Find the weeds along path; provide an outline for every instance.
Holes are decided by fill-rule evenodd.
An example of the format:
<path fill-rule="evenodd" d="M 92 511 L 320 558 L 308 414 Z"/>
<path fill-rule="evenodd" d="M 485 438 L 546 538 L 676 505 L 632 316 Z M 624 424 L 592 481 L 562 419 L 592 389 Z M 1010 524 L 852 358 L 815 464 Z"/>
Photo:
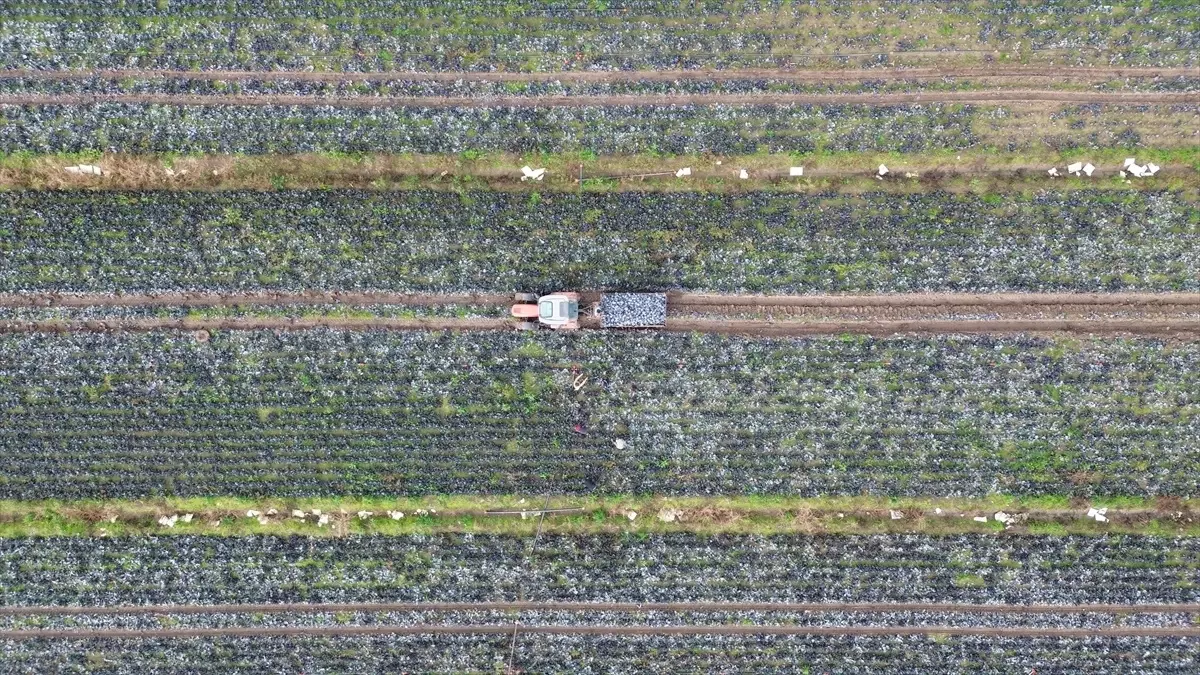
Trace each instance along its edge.
<path fill-rule="evenodd" d="M 526 634 L 634 636 L 639 635 L 769 635 L 906 636 L 910 635 L 1083 638 L 1106 637 L 1200 638 L 1200 627 L 1156 627 L 1036 628 L 936 626 L 833 626 L 758 625 L 731 625 L 594 626 L 586 625 L 522 625 L 515 632 Z M 186 628 L 148 629 L 39 629 L 0 630 L 0 640 L 63 639 L 137 639 L 237 637 L 415 635 L 420 634 L 485 634 L 512 635 L 515 629 L 511 624 L 459 625 L 409 625 L 394 625 Z"/>
<path fill-rule="evenodd" d="M 109 103 L 178 106 L 331 106 L 347 108 L 411 107 L 418 108 L 493 108 L 664 106 L 825 105 L 893 105 L 931 103 L 995 103 L 999 104 L 1030 103 L 1121 104 L 1132 105 L 1200 103 L 1200 92 L 1115 92 L 1038 90 L 1015 90 L 891 93 L 868 94 L 852 93 L 811 94 L 803 93 L 590 95 L 549 96 L 413 97 L 378 96 L 344 97 L 296 95 L 66 94 L 0 94 L 0 105 L 88 105 Z"/>
<path fill-rule="evenodd" d="M 208 155 L 174 158 L 175 176 L 165 174 L 164 158 L 157 155 L 104 155 L 95 162 L 104 165 L 103 190 L 159 191 L 273 190 L 272 176 L 287 176 L 287 189 L 379 189 L 380 182 L 408 189 L 414 185 L 443 192 L 467 179 L 478 188 L 506 191 L 579 191 L 579 157 L 560 154 L 546 158 L 548 171 L 542 182 L 521 182 L 518 167 L 525 163 L 520 156 L 499 154 L 482 161 L 465 161 L 457 155 L 367 155 L 360 160 L 308 153 L 297 155 Z M 878 162 L 894 160 L 876 155 L 864 155 L 851 166 L 807 166 L 800 181 L 777 159 L 749 156 L 723 160 L 726 166 L 711 164 L 692 166 L 692 183 L 682 182 L 675 175 L 680 160 L 672 158 L 603 156 L 587 163 L 585 193 L 598 188 L 607 191 L 661 192 L 698 189 L 696 181 L 710 192 L 730 193 L 784 186 L 799 192 L 864 191 L 908 194 L 915 190 L 1020 192 L 1047 189 L 1047 166 L 1066 167 L 1075 158 L 1059 156 L 1039 161 L 1026 157 L 975 156 L 968 159 L 917 154 L 905 157 L 900 165 L 893 164 L 894 180 L 876 180 Z M 0 189 L 31 190 L 96 188 L 94 177 L 65 173 L 63 157 L 48 155 L 0 168 Z M 1121 190 L 1156 190 L 1200 183 L 1200 170 L 1175 155 L 1150 179 L 1122 185 Z M 1104 179 L 1116 177 L 1120 169 L 1116 160 L 1097 170 L 1090 184 L 1067 180 L 1050 182 L 1055 189 L 1071 190 L 1115 187 Z M 744 167 L 750 172 L 747 180 L 729 181 L 736 171 L 728 167 Z"/>
<path fill-rule="evenodd" d="M 306 603 L 191 605 L 135 605 L 96 607 L 74 606 L 0 606 L 0 616 L 104 616 L 152 614 L 159 615 L 326 613 L 347 612 L 450 612 L 473 611 L 542 611 L 586 613 L 597 612 L 639 613 L 652 612 L 718 613 L 723 612 L 808 612 L 865 613 L 920 612 L 1023 615 L 1052 614 L 1200 614 L 1200 604 L 1118 604 L 1038 605 L 939 603 L 797 603 L 775 602 L 578 602 L 553 601 L 496 601 L 488 602 Z"/>
<path fill-rule="evenodd" d="M 763 69 L 603 71 L 515 72 L 404 72 L 398 71 L 376 72 L 248 71 L 197 71 L 126 69 L 115 70 L 93 69 L 71 70 L 11 70 L 0 73 L 0 78 L 39 80 L 118 79 L 182 79 L 186 80 L 336 82 L 387 81 L 553 82 L 557 81 L 603 83 L 650 81 L 727 81 L 764 79 L 797 82 L 817 82 L 933 80 L 948 78 L 986 79 L 997 84 L 1008 83 L 1020 84 L 1032 80 L 1095 82 L 1124 78 L 1200 77 L 1200 67 L 1060 67 L 1018 66 L 1014 67 L 967 67 L 880 69 Z"/>

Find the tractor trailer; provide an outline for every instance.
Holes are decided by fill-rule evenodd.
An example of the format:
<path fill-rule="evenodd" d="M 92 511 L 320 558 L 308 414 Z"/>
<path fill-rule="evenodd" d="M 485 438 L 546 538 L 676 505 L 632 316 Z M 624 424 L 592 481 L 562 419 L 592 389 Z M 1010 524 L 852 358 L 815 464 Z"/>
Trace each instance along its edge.
<path fill-rule="evenodd" d="M 667 297 L 665 293 L 601 293 L 599 301 L 592 306 L 592 314 L 600 320 L 599 328 L 659 328 L 665 326 L 667 311 Z M 511 310 L 511 315 L 519 320 L 517 326 L 518 330 L 533 330 L 541 327 L 557 330 L 576 330 L 580 328 L 580 308 L 581 294 L 576 292 L 559 292 L 541 296 L 521 292 L 514 297 L 516 301 Z"/>

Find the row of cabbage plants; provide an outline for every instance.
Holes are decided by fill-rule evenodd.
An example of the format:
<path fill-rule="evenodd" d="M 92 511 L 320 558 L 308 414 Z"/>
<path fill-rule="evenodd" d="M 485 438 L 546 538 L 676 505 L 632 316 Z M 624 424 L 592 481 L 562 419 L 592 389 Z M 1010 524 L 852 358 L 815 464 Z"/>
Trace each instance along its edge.
<path fill-rule="evenodd" d="M 929 105 L 886 106 L 841 105 L 661 106 L 513 107 L 496 106 L 465 108 L 297 106 L 176 106 L 151 104 L 102 103 L 73 105 L 0 105 L 0 152 L 71 152 L 89 150 L 126 153 L 149 152 L 289 153 L 306 152 L 386 152 L 455 153 L 468 151 L 545 152 L 584 151 L 606 154 L 647 152 L 745 154 L 758 152 L 865 151 L 916 152 L 947 148 L 964 149 L 979 145 L 971 126 L 985 111 L 973 106 Z"/>
<path fill-rule="evenodd" d="M 579 334 L 318 332 L 217 332 L 201 343 L 188 334 L 7 335 L 0 340 L 0 449 L 8 459 L 0 472 L 0 496 L 25 499 L 199 495 L 417 495 L 451 493 L 573 493 L 981 496 L 990 494 L 1189 495 L 1197 493 L 1200 419 L 1200 346 L 1144 340 L 1080 342 L 1023 338 L 757 339 L 703 335 L 597 332 Z M 572 365 L 590 379 L 576 392 Z"/>
<path fill-rule="evenodd" d="M 1125 2 L 1105 5 L 1093 0 L 1056 0 L 1035 8 L 1016 0 L 993 0 L 969 6 L 949 6 L 928 0 L 910 0 L 899 6 L 865 6 L 850 0 L 824 0 L 801 4 L 777 0 L 691 0 L 682 4 L 668 0 L 624 0 L 619 3 L 580 3 L 569 0 L 473 0 L 457 3 L 431 3 L 426 0 L 340 0 L 334 4 L 320 0 L 256 0 L 235 4 L 216 4 L 206 0 L 131 0 L 110 4 L 95 4 L 82 0 L 10 0 L 7 5 L 14 16 L 59 17 L 165 18 L 178 17 L 229 19 L 275 18 L 310 19 L 398 19 L 405 11 L 424 22 L 456 18 L 512 19 L 525 17 L 585 22 L 605 18 L 645 17 L 649 18 L 696 19 L 698 14 L 709 15 L 715 20 L 750 17 L 760 13 L 782 20 L 822 16 L 845 19 L 861 14 L 872 18 L 891 17 L 904 21 L 916 21 L 933 14 L 954 17 L 988 16 L 1004 20 L 1010 29 L 1036 26 L 1045 31 L 1080 31 L 1074 20 L 1080 14 L 1103 13 L 1100 25 L 1167 26 L 1172 9 L 1186 17 L 1191 15 L 1171 3 L 1155 4 L 1161 19 L 1130 11 L 1138 6 Z"/>
<path fill-rule="evenodd" d="M 897 80 L 889 79 L 814 82 L 766 77 L 739 79 L 644 79 L 603 81 L 560 79 L 541 81 L 490 79 L 439 80 L 396 74 L 387 79 L 354 80 L 350 79 L 307 80 L 293 79 L 198 79 L 175 77 L 136 78 L 95 75 L 64 79 L 48 79 L 24 76 L 5 77 L 4 71 L 0 71 L 0 93 L 11 95 L 140 94 L 224 96 L 236 95 L 247 96 L 277 95 L 358 98 L 382 96 L 416 97 L 611 96 L 721 94 L 874 94 L 922 91 L 968 91 L 997 88 L 991 81 L 959 78 Z M 1192 92 L 1200 90 L 1200 78 L 1184 76 L 1145 78 L 1124 78 L 1079 86 L 1102 91 Z"/>
<path fill-rule="evenodd" d="M 547 5 L 473 1 L 439 6 L 419 2 L 408 8 L 375 0 L 323 4 L 315 2 L 210 3 L 152 2 L 124 3 L 39 2 L 26 0 L 6 4 L 6 21 L 0 29 L 0 67 L 59 69 L 92 67 L 391 70 L 596 69 L 769 66 L 794 64 L 822 56 L 827 60 L 884 65 L 909 53 L 965 51 L 974 58 L 983 52 L 1028 55 L 1044 49 L 1053 63 L 1194 64 L 1198 47 L 1195 10 L 1187 4 L 1160 2 L 1148 11 L 1139 4 L 1068 0 L 1034 6 L 1011 0 L 948 6 L 930 1 L 886 5 L 837 2 L 803 3 L 582 3 Z"/>
<path fill-rule="evenodd" d="M 596 289 L 639 291 L 674 289 L 779 293 L 960 291 L 1200 291 L 1200 208 L 1183 192 L 1046 191 L 1031 195 L 871 194 L 697 193 L 545 193 L 327 190 L 256 192 L 99 192 L 13 191 L 0 193 L 0 291 L 135 291 L 181 289 L 361 289 L 446 292 L 467 291 L 497 292 Z"/>
<path fill-rule="evenodd" d="M 709 535 L 688 533 L 576 535 L 542 533 L 532 555 L 528 536 L 469 534 L 331 537 L 327 538 L 243 536 L 59 537 L 0 540 L 0 596 L 5 606 L 334 602 L 468 602 L 525 599 L 597 602 L 757 601 L 762 602 L 951 602 L 1029 604 L 1119 604 L 1196 602 L 1195 584 L 1200 580 L 1200 539 L 1155 536 L 837 535 Z"/>
<path fill-rule="evenodd" d="M 1200 666 L 1195 655 L 1195 642 L 1187 638 L 1063 638 L 967 636 L 612 636 L 524 635 L 518 637 L 475 635 L 332 637 L 215 638 L 122 640 L 118 639 L 0 641 L 1 669 L 13 672 L 93 672 L 138 675 L 149 672 L 254 673 L 507 672 L 510 667 L 527 672 L 619 673 L 740 672 L 749 673 L 804 672 L 861 675 L 971 671 L 982 675 L 1019 673 L 1140 672 L 1162 675 L 1192 675 Z"/>
<path fill-rule="evenodd" d="M 872 612 L 838 611 L 738 611 L 734 610 L 672 611 L 549 610 L 519 611 L 523 625 L 596 626 L 628 627 L 674 625 L 716 626 L 745 624 L 826 627 L 965 627 L 1039 630 L 1068 628 L 1095 631 L 1107 628 L 1176 628 L 1189 626 L 1193 615 L 1187 612 L 1149 613 L 1039 612 L 1035 614 L 937 611 L 886 611 L 886 607 Z M 377 611 L 370 609 L 341 610 L 333 607 L 315 611 L 294 612 L 222 611 L 171 614 L 170 625 L 174 628 L 294 628 L 315 629 L 339 626 L 405 625 L 486 626 L 512 623 L 514 610 L 455 609 L 451 611 L 434 609 Z M 150 630 L 163 628 L 163 613 L 81 614 L 21 614 L 20 607 L 0 616 L 0 630 Z"/>

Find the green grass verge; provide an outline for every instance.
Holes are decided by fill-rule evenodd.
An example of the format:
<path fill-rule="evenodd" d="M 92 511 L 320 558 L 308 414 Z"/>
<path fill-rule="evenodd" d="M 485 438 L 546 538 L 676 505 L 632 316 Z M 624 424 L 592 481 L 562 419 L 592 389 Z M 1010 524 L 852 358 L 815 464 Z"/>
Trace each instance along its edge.
<path fill-rule="evenodd" d="M 350 188 L 393 190 L 434 188 L 443 190 L 488 189 L 531 191 L 682 191 L 737 192 L 755 190 L 818 192 L 831 190 L 917 192 L 935 189 L 980 193 L 1069 189 L 1194 189 L 1200 185 L 1200 145 L 1175 148 L 1066 151 L 1001 152 L 987 149 L 904 154 L 828 152 L 723 156 L 705 154 L 680 156 L 652 154 L 599 156 L 587 152 L 519 155 L 471 152 L 454 155 L 375 154 L 361 155 L 334 153 L 303 155 L 102 155 L 95 153 L 36 155 L 28 153 L 0 154 L 0 189 L 255 190 Z M 1164 167 L 1159 176 L 1126 182 L 1115 175 L 1127 156 Z M 1051 180 L 1045 170 L 1055 165 L 1065 174 L 1065 166 L 1076 161 L 1091 161 L 1101 171 L 1091 178 L 1062 177 Z M 89 162 L 102 166 L 109 175 L 80 177 L 67 174 L 62 167 Z M 548 169 L 542 181 L 520 181 L 520 167 L 527 165 Z M 891 172 L 886 180 L 876 179 L 878 165 L 886 164 Z M 805 166 L 804 178 L 788 176 L 791 166 Z M 684 166 L 693 169 L 690 177 L 677 178 L 673 173 Z M 737 177 L 743 168 L 749 173 L 747 180 Z M 178 173 L 168 178 L 167 167 Z"/>
<path fill-rule="evenodd" d="M 62 536 L 110 536 L 160 534 L 343 536 L 349 534 L 421 534 L 448 532 L 531 534 L 541 525 L 545 531 L 566 533 L 645 532 L 680 531 L 753 534 L 802 533 L 852 534 L 912 532 L 929 534 L 998 533 L 1007 530 L 994 516 L 1000 510 L 1018 517 L 1009 532 L 1043 535 L 1134 533 L 1200 537 L 1200 521 L 1189 500 L 1124 498 L 1100 499 L 1086 503 L 1061 496 L 1030 498 L 995 496 L 978 499 L 929 498 L 895 499 L 868 497 L 822 498 L 759 497 L 685 498 L 639 497 L 634 496 L 522 498 L 514 496 L 485 497 L 464 495 L 413 499 L 254 499 L 226 497 L 132 501 L 30 502 L 0 501 L 0 537 Z M 534 511 L 543 508 L 578 508 L 579 512 L 547 515 L 543 523 L 537 513 L 494 515 L 489 510 Z M 1089 506 L 1107 507 L 1109 522 L 1098 522 L 1085 516 Z M 171 528 L 158 523 L 161 516 L 193 514 L 189 523 L 178 519 Z M 306 512 L 304 520 L 293 516 L 294 509 Z M 405 514 L 397 520 L 388 515 L 393 511 Z M 327 517 L 323 524 L 314 509 Z M 262 513 L 265 522 L 248 512 Z"/>

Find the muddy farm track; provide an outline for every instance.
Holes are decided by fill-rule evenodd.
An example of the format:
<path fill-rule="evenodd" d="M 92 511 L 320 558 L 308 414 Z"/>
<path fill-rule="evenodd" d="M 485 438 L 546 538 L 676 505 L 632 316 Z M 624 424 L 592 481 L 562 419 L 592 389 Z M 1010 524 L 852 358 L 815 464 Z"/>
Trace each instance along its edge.
<path fill-rule="evenodd" d="M 812 105 L 895 105 L 933 103 L 975 104 L 980 103 L 1054 103 L 1143 105 L 1158 104 L 1186 104 L 1200 102 L 1200 93 L 1064 91 L 1020 89 L 1012 90 L 946 92 L 940 91 L 867 94 L 852 93 L 818 94 L 796 93 L 595 95 L 447 97 L 429 96 L 407 97 L 386 96 L 334 97 L 296 95 L 59 94 L 20 94 L 0 95 L 0 105 L 86 105 L 107 103 L 182 106 L 330 106 L 356 108 L 410 107 L 417 108 L 443 108 L 508 107 L 516 108 L 559 107 L 683 106 Z"/>
<path fill-rule="evenodd" d="M 1190 338 L 1200 335 L 1200 294 L 929 294 L 862 296 L 769 296 L 669 293 L 666 331 L 775 336 L 806 336 L 844 334 L 1037 333 L 1157 335 Z M 510 330 L 515 326 L 502 309 L 510 303 L 509 296 L 493 294 L 460 294 L 452 295 L 314 291 L 241 294 L 199 293 L 168 293 L 137 295 L 0 294 L 0 307 L 150 307 L 253 307 L 299 305 L 397 305 L 430 306 L 465 304 L 496 307 L 496 317 L 425 317 L 415 318 L 316 316 L 297 318 L 266 316 L 196 317 L 123 317 L 75 319 L 11 319 L 0 323 L 0 332 L 152 331 L 157 330 L 303 330 L 321 328 L 356 330 Z M 598 328 L 598 320 L 586 316 L 580 323 L 586 329 Z M 594 303 L 600 295 L 595 291 L 583 293 L 584 304 Z"/>
<path fill-rule="evenodd" d="M 1176 67 L 1085 67 L 1069 69 L 1031 66 L 1027 67 L 965 67 L 878 69 L 816 69 L 810 70 L 760 69 L 616 71 L 504 72 L 402 72 L 227 71 L 139 70 L 113 70 L 91 69 L 63 71 L 33 70 L 12 70 L 0 72 L 0 77 L 39 80 L 68 80 L 92 78 L 113 79 L 168 79 L 220 81 L 291 81 L 304 82 L 415 81 L 451 82 L 458 81 L 483 82 L 587 82 L 592 83 L 698 81 L 728 81 L 764 79 L 794 82 L 817 82 L 938 80 L 950 78 L 984 80 L 997 84 L 1021 84 L 1033 81 L 1052 80 L 1056 82 L 1101 82 L 1113 79 L 1138 78 L 1200 77 L 1200 68 Z"/>

